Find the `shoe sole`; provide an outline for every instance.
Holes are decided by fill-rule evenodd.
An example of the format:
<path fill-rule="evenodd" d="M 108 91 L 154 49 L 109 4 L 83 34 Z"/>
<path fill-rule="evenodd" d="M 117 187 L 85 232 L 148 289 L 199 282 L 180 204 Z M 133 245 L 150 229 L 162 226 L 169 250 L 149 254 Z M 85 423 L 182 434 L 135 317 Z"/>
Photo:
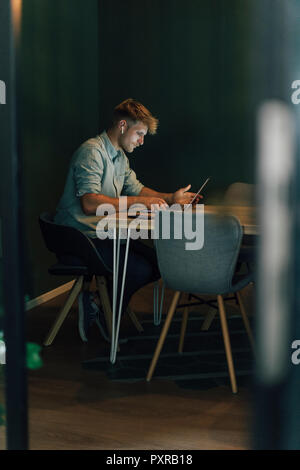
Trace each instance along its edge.
<path fill-rule="evenodd" d="M 83 342 L 88 342 L 88 338 L 86 337 L 84 325 L 84 313 L 83 296 L 78 297 L 79 314 L 78 323 L 79 335 Z M 108 336 L 103 327 L 97 318 L 96 317 L 95 322 L 99 329 L 101 334 L 105 341 L 111 343 L 111 338 L 109 337 Z M 123 344 L 128 342 L 128 338 L 119 338 L 117 343 Z"/>

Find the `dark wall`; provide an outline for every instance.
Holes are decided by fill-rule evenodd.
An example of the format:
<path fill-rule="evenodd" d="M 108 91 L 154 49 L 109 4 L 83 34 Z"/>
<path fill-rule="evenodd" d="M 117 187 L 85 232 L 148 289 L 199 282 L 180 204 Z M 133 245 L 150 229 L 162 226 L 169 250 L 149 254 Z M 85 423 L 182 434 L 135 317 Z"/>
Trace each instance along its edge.
<path fill-rule="evenodd" d="M 24 166 L 24 177 L 26 209 L 25 217 L 26 223 L 25 232 L 27 252 L 26 267 L 26 290 L 30 297 L 34 297 L 50 290 L 63 282 L 61 279 L 53 279 L 47 273 L 48 265 L 56 259 L 47 251 L 41 238 L 38 223 L 38 216 L 42 211 L 54 209 L 62 192 L 69 160 L 74 150 L 80 143 L 98 130 L 98 109 L 99 105 L 98 88 L 98 0 L 89 0 L 85 2 L 78 0 L 26 0 L 23 4 L 23 19 L 21 61 L 22 93 L 22 142 Z"/>
<path fill-rule="evenodd" d="M 136 150 L 131 159 L 132 163 L 142 181 L 152 188 L 164 191 L 171 191 L 190 183 L 195 191 L 207 176 L 211 176 L 211 181 L 207 190 L 207 196 L 222 190 L 233 181 L 253 182 L 254 162 L 251 128 L 250 58 L 249 44 L 251 19 L 250 14 L 251 1 L 247 0 L 200 0 L 143 0 L 142 5 L 139 0 L 116 1 L 104 0 L 100 2 L 99 21 L 101 69 L 100 80 L 100 124 L 105 128 L 112 107 L 126 97 L 133 97 L 143 102 L 160 120 L 157 136 L 147 138 L 143 148 Z"/>
<path fill-rule="evenodd" d="M 204 0 L 200 1 L 188 0 L 87 0 L 27 0 L 23 2 L 22 71 L 22 137 L 24 166 L 26 238 L 26 291 L 32 298 L 55 287 L 65 281 L 51 278 L 47 273 L 47 266 L 55 259 L 47 251 L 42 241 L 37 221 L 40 212 L 54 209 L 62 192 L 70 157 L 77 146 L 106 127 L 113 106 L 128 97 L 133 97 L 143 102 L 160 120 L 158 134 L 147 138 L 144 147 L 136 150 L 132 157 L 132 164 L 141 180 L 148 186 L 164 191 L 171 191 L 190 183 L 195 191 L 208 175 L 212 178 L 206 193 L 207 201 L 233 181 L 253 182 L 254 158 L 251 122 L 251 101 L 249 68 L 250 0 Z"/>

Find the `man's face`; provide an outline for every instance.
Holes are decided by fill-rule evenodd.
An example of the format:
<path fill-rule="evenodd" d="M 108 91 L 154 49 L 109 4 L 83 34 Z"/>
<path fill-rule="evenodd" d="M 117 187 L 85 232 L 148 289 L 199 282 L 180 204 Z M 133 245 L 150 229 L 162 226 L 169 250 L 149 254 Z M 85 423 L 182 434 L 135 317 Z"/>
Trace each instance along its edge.
<path fill-rule="evenodd" d="M 120 135 L 120 140 L 119 142 L 121 147 L 127 152 L 132 153 L 135 148 L 141 145 L 143 145 L 144 141 L 144 137 L 147 133 L 148 129 L 146 125 L 140 122 L 135 123 L 129 127 L 128 123 L 125 120 L 124 133 Z"/>

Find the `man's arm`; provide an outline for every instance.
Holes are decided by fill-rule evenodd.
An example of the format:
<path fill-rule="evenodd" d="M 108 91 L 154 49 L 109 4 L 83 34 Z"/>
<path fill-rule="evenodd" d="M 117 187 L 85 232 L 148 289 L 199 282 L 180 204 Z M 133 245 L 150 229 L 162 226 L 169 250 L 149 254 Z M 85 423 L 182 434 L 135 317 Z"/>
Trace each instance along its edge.
<path fill-rule="evenodd" d="M 99 194 L 89 193 L 85 193 L 80 199 L 83 212 L 87 215 L 95 215 L 97 208 L 100 204 L 110 204 L 114 206 L 118 211 L 119 205 L 119 198 L 115 196 L 115 198 Z M 140 203 L 145 205 L 150 210 L 152 205 L 165 205 L 166 201 L 160 196 L 158 196 L 155 194 L 160 194 L 154 191 L 155 195 L 147 195 L 142 195 L 143 188 L 138 196 L 127 196 L 127 201 L 128 207 L 134 204 Z"/>
<path fill-rule="evenodd" d="M 180 189 L 173 193 L 161 193 L 146 187 L 143 187 L 138 196 L 127 196 L 127 200 L 128 208 L 134 204 L 140 203 L 145 205 L 150 210 L 152 205 L 162 206 L 167 204 L 171 205 L 175 203 L 182 204 L 189 204 L 196 193 L 188 192 L 190 185 Z M 119 198 L 115 198 L 99 194 L 87 193 L 80 197 L 83 212 L 87 215 L 95 215 L 97 208 L 100 204 L 112 204 L 117 210 L 119 207 Z M 202 196 L 198 196 L 195 202 L 198 202 Z"/>

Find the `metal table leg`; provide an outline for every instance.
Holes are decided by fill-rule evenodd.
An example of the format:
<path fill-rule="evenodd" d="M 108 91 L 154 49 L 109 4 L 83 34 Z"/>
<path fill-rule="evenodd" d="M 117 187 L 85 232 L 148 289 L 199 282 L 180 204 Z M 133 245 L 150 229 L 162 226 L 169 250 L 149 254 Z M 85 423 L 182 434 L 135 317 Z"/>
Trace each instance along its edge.
<path fill-rule="evenodd" d="M 122 309 L 124 290 L 126 275 L 128 257 L 130 238 L 130 228 L 128 228 L 127 235 L 126 247 L 124 263 L 122 277 L 122 282 L 119 302 L 118 311 L 118 317 L 116 316 L 117 310 L 117 303 L 118 281 L 119 270 L 120 252 L 120 229 L 117 237 L 117 230 L 115 227 L 114 231 L 113 248 L 113 301 L 112 324 L 112 335 L 111 350 L 110 359 L 111 363 L 115 363 L 117 350 L 120 324 Z"/>
<path fill-rule="evenodd" d="M 164 297 L 164 293 L 165 287 L 164 282 L 162 285 L 161 294 L 160 307 L 159 304 L 159 280 L 155 283 L 153 295 L 154 299 L 154 304 L 153 308 L 154 312 L 154 325 L 159 325 L 161 321 L 162 314 L 162 310 Z"/>

